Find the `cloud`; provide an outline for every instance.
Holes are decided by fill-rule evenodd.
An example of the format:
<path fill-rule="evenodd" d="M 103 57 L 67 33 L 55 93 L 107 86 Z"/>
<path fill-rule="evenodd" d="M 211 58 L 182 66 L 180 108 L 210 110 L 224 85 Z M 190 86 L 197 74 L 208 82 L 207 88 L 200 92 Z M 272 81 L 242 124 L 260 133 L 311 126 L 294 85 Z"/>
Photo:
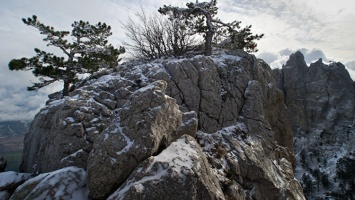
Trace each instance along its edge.
<path fill-rule="evenodd" d="M 0 121 L 5 121 L 20 120 L 31 121 L 35 115 L 41 108 L 45 106 L 45 103 L 48 99 L 48 95 L 54 91 L 59 91 L 61 87 L 61 83 L 56 83 L 58 84 L 53 84 L 49 86 L 38 91 L 27 91 L 26 88 L 13 86 L 5 87 L 0 88 L 0 97 L 1 95 L 0 104 Z"/>
<path fill-rule="evenodd" d="M 31 93 L 27 91 L 22 89 L 12 88 L 5 88 L 7 89 L 2 88 L 1 93 L 2 98 L 0 101 L 0 121 L 24 120 L 28 121 L 32 120 L 35 114 L 39 111 L 40 107 L 44 107 L 44 103 L 43 99 L 47 99 L 45 95 L 38 93 Z"/>
<path fill-rule="evenodd" d="M 260 58 L 261 58 L 271 66 L 271 68 L 278 68 L 282 67 L 283 64 L 285 64 L 291 54 L 296 52 L 297 51 L 301 51 L 303 54 L 305 58 L 306 63 L 310 64 L 311 63 L 317 61 L 321 57 L 323 61 L 327 62 L 329 61 L 322 50 L 316 49 L 314 49 L 310 50 L 305 48 L 297 49 L 292 50 L 292 49 L 287 48 L 279 51 L 275 53 L 270 52 L 266 52 L 258 53 L 255 55 Z"/>
<path fill-rule="evenodd" d="M 278 55 L 273 53 L 267 52 L 266 53 L 265 51 L 260 53 L 259 52 L 258 57 L 262 59 L 267 63 L 271 63 L 275 61 L 276 59 L 277 61 Z"/>
<path fill-rule="evenodd" d="M 304 55 L 306 63 L 311 63 L 316 61 L 320 59 L 321 57 L 323 61 L 327 62 L 329 61 L 323 52 L 324 51 L 322 51 L 318 49 L 314 49 L 310 50 L 303 48 L 301 49 L 299 49 Z"/>
<path fill-rule="evenodd" d="M 291 49 L 285 48 L 287 49 L 284 49 L 280 51 L 279 52 L 280 55 L 283 56 L 288 56 L 292 54 L 293 53 L 294 53 Z"/>
<path fill-rule="evenodd" d="M 345 65 L 346 67 L 354 71 L 355 71 L 355 60 L 353 61 L 347 62 Z"/>

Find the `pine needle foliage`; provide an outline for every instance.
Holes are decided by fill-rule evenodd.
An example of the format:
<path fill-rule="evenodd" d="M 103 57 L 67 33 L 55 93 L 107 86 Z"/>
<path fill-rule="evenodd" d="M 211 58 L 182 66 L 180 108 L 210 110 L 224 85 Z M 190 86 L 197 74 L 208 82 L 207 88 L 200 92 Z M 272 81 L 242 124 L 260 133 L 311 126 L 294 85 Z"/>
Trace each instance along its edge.
<path fill-rule="evenodd" d="M 31 26 L 39 30 L 41 34 L 47 36 L 42 40 L 47 42 L 47 46 L 53 46 L 58 48 L 63 52 L 66 57 L 57 56 L 51 53 L 46 52 L 36 48 L 34 50 L 36 55 L 30 58 L 13 59 L 9 63 L 9 70 L 23 70 L 30 71 L 31 69 L 34 75 L 39 78 L 39 82 L 27 88 L 30 90 L 37 90 L 57 81 L 63 81 L 64 83 L 62 94 L 64 96 L 68 96 L 70 86 L 79 80 L 78 75 L 87 73 L 91 74 L 101 69 L 114 67 L 118 65 L 119 60 L 119 55 L 126 51 L 123 47 L 116 48 L 109 44 L 107 38 L 112 35 L 111 27 L 105 23 L 98 22 L 98 24 L 92 25 L 88 22 L 80 21 L 79 22 L 75 21 L 72 25 L 72 31 L 58 31 L 53 28 L 42 23 L 36 18 L 38 17 L 34 15 L 30 18 L 23 18 L 22 20 L 26 25 Z M 72 37 L 72 42 L 70 42 L 66 39 Z"/>

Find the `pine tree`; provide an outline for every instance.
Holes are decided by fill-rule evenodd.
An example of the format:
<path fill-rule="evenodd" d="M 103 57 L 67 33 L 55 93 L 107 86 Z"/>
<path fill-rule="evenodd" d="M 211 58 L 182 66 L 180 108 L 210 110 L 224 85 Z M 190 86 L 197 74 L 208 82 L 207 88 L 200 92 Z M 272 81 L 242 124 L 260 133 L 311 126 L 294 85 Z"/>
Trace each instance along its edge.
<path fill-rule="evenodd" d="M 43 39 L 47 44 L 47 46 L 52 46 L 57 47 L 68 57 L 66 58 L 57 56 L 51 53 L 46 52 L 36 48 L 35 49 L 36 56 L 29 58 L 14 59 L 9 62 L 9 70 L 32 70 L 33 74 L 38 77 L 40 82 L 34 84 L 27 89 L 30 90 L 37 90 L 57 81 L 63 80 L 64 84 L 62 93 L 64 97 L 69 95 L 69 89 L 71 85 L 78 81 L 78 75 L 89 73 L 91 74 L 103 68 L 114 67 L 118 65 L 119 60 L 119 55 L 125 52 L 125 48 L 121 47 L 119 49 L 115 48 L 110 44 L 109 45 L 107 39 L 111 34 L 111 27 L 102 22 L 92 26 L 89 22 L 80 21 L 72 23 L 71 35 L 74 41 L 68 43 L 69 31 L 56 31 L 53 27 L 47 26 L 37 20 L 37 16 L 33 15 L 32 18 L 22 19 L 25 24 L 36 28 L 41 32 L 39 33 L 47 36 Z"/>
<path fill-rule="evenodd" d="M 181 18 L 182 15 L 185 19 L 185 23 L 194 33 L 203 34 L 205 42 L 205 55 L 207 56 L 212 55 L 212 43 L 214 36 L 216 40 L 220 40 L 220 38 L 228 38 L 229 42 L 229 45 L 225 46 L 230 49 L 244 49 L 248 52 L 257 51 L 257 45 L 253 40 L 258 40 L 262 38 L 264 34 L 258 35 L 252 35 L 250 28 L 250 25 L 244 28 L 245 29 L 240 29 L 240 21 L 234 21 L 230 23 L 224 23 L 219 19 L 215 17 L 218 11 L 217 4 L 217 0 L 212 0 L 209 2 L 204 2 L 188 3 L 186 4 L 187 8 L 183 8 L 170 6 L 165 5 L 158 10 L 161 14 L 168 15 L 172 18 Z"/>

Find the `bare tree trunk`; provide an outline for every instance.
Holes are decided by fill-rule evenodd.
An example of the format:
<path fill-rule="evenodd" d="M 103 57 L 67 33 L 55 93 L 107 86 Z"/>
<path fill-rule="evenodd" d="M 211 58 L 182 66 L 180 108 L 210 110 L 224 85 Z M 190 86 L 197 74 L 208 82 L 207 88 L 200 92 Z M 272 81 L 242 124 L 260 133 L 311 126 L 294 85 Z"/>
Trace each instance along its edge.
<path fill-rule="evenodd" d="M 66 80 L 64 80 L 64 84 L 62 93 L 63 97 L 68 96 L 69 96 L 69 90 L 70 82 Z"/>
<path fill-rule="evenodd" d="M 205 56 L 209 56 L 212 55 L 212 40 L 214 33 L 212 31 L 208 31 L 206 34 L 205 39 Z"/>
<path fill-rule="evenodd" d="M 213 36 L 215 32 L 214 27 L 212 23 L 212 17 L 210 13 L 206 10 L 199 7 L 196 8 L 196 10 L 200 12 L 204 15 L 205 15 L 206 19 L 206 23 L 208 30 L 206 33 L 205 38 L 205 56 L 209 56 L 212 55 L 212 42 Z"/>

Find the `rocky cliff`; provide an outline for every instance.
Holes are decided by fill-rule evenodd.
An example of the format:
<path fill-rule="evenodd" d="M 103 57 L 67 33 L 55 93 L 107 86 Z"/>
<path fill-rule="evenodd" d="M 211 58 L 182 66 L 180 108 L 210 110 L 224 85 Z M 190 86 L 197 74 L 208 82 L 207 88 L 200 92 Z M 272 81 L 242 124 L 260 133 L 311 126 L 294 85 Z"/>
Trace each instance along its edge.
<path fill-rule="evenodd" d="M 277 87 L 279 81 L 266 63 L 244 52 L 221 53 L 210 57 L 201 56 L 181 59 L 160 60 L 147 63 L 127 63 L 112 71 L 104 71 L 90 77 L 77 85 L 68 97 L 61 99 L 55 94 L 51 95 L 46 107 L 37 114 L 25 139 L 25 145 L 21 171 L 28 173 L 35 173 L 36 177 L 32 178 L 16 189 L 11 198 L 29 199 L 46 196 L 55 199 L 66 198 L 117 199 L 277 199 L 305 199 L 301 186 L 295 178 L 293 169 L 296 163 L 293 154 L 292 128 L 285 102 L 284 92 Z"/>
<path fill-rule="evenodd" d="M 355 199 L 355 136 L 355 85 L 344 66 L 340 63 L 334 62 L 327 64 L 323 63 L 321 59 L 312 64 L 308 67 L 301 52 L 296 52 L 290 56 L 290 58 L 282 69 L 275 70 L 279 87 L 285 94 L 285 102 L 291 114 L 290 116 L 294 134 L 294 143 L 295 153 L 297 160 L 296 177 L 301 180 L 307 199 Z"/>

